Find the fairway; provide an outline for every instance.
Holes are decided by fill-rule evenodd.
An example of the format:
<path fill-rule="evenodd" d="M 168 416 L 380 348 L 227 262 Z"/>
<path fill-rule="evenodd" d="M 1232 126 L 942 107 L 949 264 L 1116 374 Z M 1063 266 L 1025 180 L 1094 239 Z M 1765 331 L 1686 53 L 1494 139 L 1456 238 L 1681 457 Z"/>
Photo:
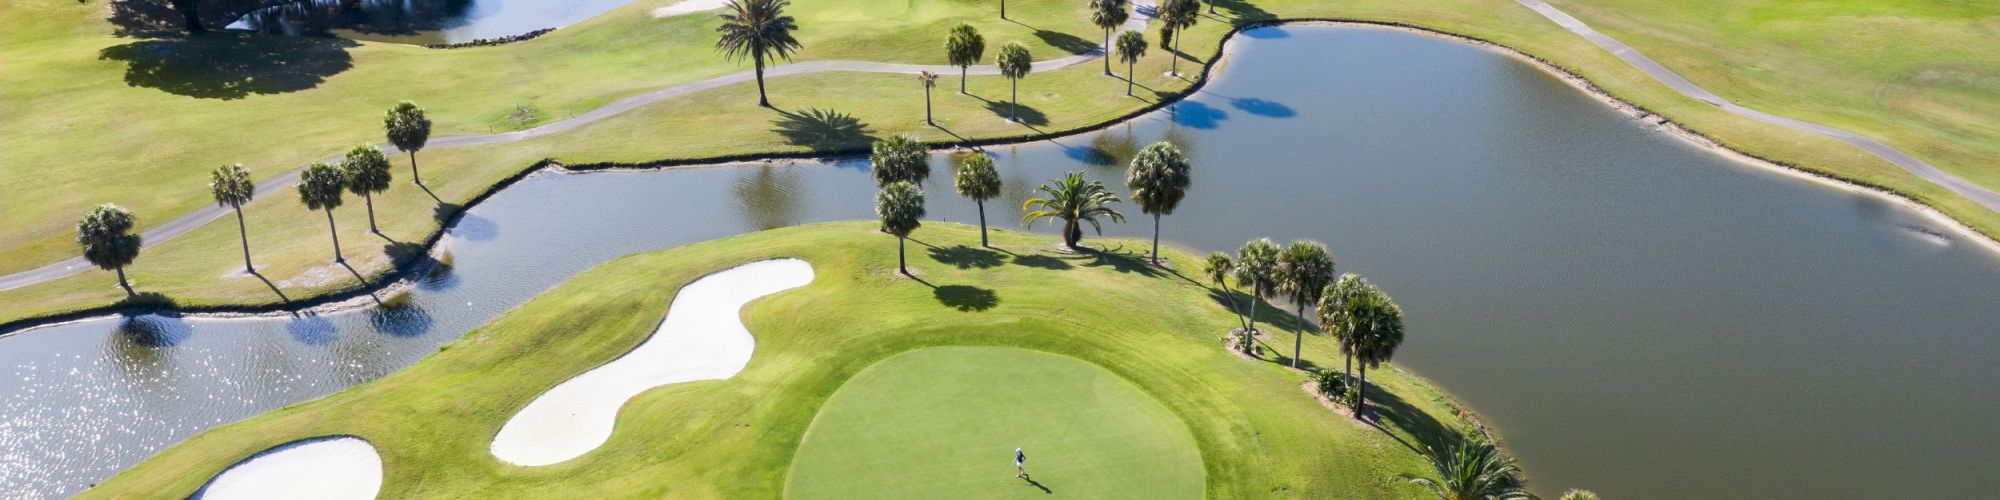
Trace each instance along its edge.
<path fill-rule="evenodd" d="M 1018 498 L 1056 494 L 1086 498 L 1199 498 L 1203 491 L 1203 467 L 1196 444 L 1183 423 L 1157 401 L 1105 369 L 1074 358 L 1024 349 L 997 347 L 933 347 L 894 356 L 862 371 L 837 391 L 808 428 L 793 463 L 785 494 L 792 498 Z M 1026 450 L 1031 482 L 1015 478 L 1011 462 L 1016 447 Z"/>

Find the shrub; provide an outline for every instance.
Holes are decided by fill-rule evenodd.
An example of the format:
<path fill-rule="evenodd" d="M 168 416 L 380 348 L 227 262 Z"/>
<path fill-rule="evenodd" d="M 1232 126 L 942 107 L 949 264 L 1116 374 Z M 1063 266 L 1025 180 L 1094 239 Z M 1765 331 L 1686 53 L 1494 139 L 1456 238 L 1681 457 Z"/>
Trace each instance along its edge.
<path fill-rule="evenodd" d="M 1316 389 L 1323 395 L 1335 401 L 1343 401 L 1348 394 L 1346 379 L 1341 373 L 1328 370 L 1322 370 L 1312 373 L 1311 379 Z"/>

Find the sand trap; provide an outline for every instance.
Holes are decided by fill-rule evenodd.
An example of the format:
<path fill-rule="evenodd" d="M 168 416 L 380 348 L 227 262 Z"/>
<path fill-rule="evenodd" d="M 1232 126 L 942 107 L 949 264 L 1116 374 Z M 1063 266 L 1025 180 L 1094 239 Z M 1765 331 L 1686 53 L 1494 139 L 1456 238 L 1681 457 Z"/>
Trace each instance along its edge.
<path fill-rule="evenodd" d="M 740 319 L 740 310 L 750 301 L 777 292 L 806 285 L 814 278 L 810 264 L 794 258 L 753 262 L 698 279 L 682 288 L 672 302 L 665 318 L 652 336 L 622 357 L 570 379 L 534 399 L 504 425 L 491 443 L 491 452 L 502 461 L 525 466 L 540 466 L 568 461 L 602 445 L 612 433 L 617 411 L 631 398 L 655 386 L 693 381 L 726 379 L 741 371 L 750 359 L 755 342 Z"/>
<path fill-rule="evenodd" d="M 653 10 L 652 14 L 656 19 L 722 8 L 728 5 L 728 0 L 683 0 L 674 4 Z"/>
<path fill-rule="evenodd" d="M 191 497 L 203 499 L 375 499 L 383 482 L 382 461 L 374 447 L 365 440 L 352 437 L 324 437 L 295 441 L 261 452 L 225 470 Z"/>

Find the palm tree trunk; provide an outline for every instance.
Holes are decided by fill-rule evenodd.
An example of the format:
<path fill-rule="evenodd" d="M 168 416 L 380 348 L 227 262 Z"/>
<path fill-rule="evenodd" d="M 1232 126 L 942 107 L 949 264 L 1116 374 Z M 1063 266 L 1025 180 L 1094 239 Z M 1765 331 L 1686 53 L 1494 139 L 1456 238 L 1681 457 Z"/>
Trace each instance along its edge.
<path fill-rule="evenodd" d="M 906 252 L 905 237 L 899 236 L 898 250 L 899 256 L 899 272 L 908 276 L 909 274 L 906 265 Z"/>
<path fill-rule="evenodd" d="M 983 208 L 983 200 L 976 200 L 976 205 L 978 208 L 978 212 L 981 229 L 981 243 L 982 247 L 990 247 L 987 231 L 987 226 Z"/>
<path fill-rule="evenodd" d="M 129 296 L 135 294 L 129 283 L 123 270 L 123 266 L 116 266 L 115 270 L 117 274 L 120 286 Z"/>
<path fill-rule="evenodd" d="M 1109 36 L 1110 29 L 1106 27 L 1103 31 L 1104 36 L 1103 51 L 1102 55 L 1104 67 L 1104 74 L 1110 77 L 1114 75 L 1109 65 L 1109 61 L 1112 55 L 1112 48 Z"/>
<path fill-rule="evenodd" d="M 235 210 L 239 223 L 239 234 L 242 244 L 242 250 L 247 272 L 254 274 L 255 272 L 251 258 L 247 240 L 247 229 L 241 208 L 238 205 Z"/>
<path fill-rule="evenodd" d="M 410 158 L 412 170 L 412 178 L 414 183 L 419 185 L 423 184 L 419 171 L 416 156 L 416 150 L 412 150 L 407 152 Z"/>
<path fill-rule="evenodd" d="M 334 253 L 336 257 L 335 262 L 344 262 L 344 257 L 341 252 L 340 247 L 337 230 L 331 208 L 327 208 L 325 212 L 328 220 L 334 248 Z"/>
<path fill-rule="evenodd" d="M 925 89 L 924 89 L 926 105 L 926 118 L 927 124 L 935 125 L 934 119 L 932 113 L 931 91 L 931 87 L 930 83 L 925 83 Z"/>
<path fill-rule="evenodd" d="M 1010 78 L 1011 88 L 1010 109 L 1011 121 L 1019 122 L 1018 113 L 1018 78 Z"/>
<path fill-rule="evenodd" d="M 1174 52 L 1172 73 L 1173 72 L 1177 77 L 1179 74 L 1177 70 L 1178 64 L 1178 60 L 1181 58 L 1182 54 L 1179 48 L 1182 36 L 1176 36 L 1174 40 L 1174 46 L 1172 52 Z M 1177 33 L 1177 35 L 1183 35 L 1178 33 Z"/>
<path fill-rule="evenodd" d="M 1242 310 L 1235 300 L 1233 289 L 1228 286 L 1226 282 L 1220 283 L 1225 296 L 1229 301 L 1229 306 L 1231 311 L 1237 318 L 1239 322 L 1239 328 L 1247 328 L 1245 321 L 1245 317 Z"/>
<path fill-rule="evenodd" d="M 184 18 L 184 26 L 190 34 L 197 34 L 205 32 L 206 30 L 201 21 L 197 10 L 197 6 L 195 0 L 175 0 L 170 3 L 174 10 L 178 11 Z"/>
<path fill-rule="evenodd" d="M 1159 264 L 1158 254 L 1159 242 L 1161 214 L 1155 212 L 1154 217 L 1155 221 L 1153 235 L 1151 261 L 1153 265 L 1158 266 Z"/>
<path fill-rule="evenodd" d="M 962 95 L 968 94 L 966 87 L 967 74 L 969 65 L 961 65 L 961 87 L 960 91 Z"/>
<path fill-rule="evenodd" d="M 1299 322 L 1297 334 L 1295 337 L 1295 350 L 1291 365 L 1294 369 L 1300 367 L 1300 359 L 1302 355 L 1302 339 L 1307 330 L 1307 323 L 1303 315 L 1304 303 L 1302 300 L 1296 307 L 1296 312 Z"/>
<path fill-rule="evenodd" d="M 1006 10 L 1006 0 L 1000 0 L 1000 17 L 1003 19 L 1007 19 Z"/>
<path fill-rule="evenodd" d="M 1352 348 L 1351 341 L 1346 342 L 1342 342 L 1343 355 L 1345 364 L 1343 372 L 1345 380 L 1350 386 L 1354 384 L 1353 369 L 1353 359 L 1351 353 Z M 1353 334 L 1350 331 L 1349 335 Z"/>
<path fill-rule="evenodd" d="M 1242 345 L 1238 347 L 1246 354 L 1251 352 L 1250 345 L 1256 329 L 1256 313 L 1258 304 L 1262 296 L 1261 291 L 1261 286 L 1253 285 L 1251 288 L 1252 296 L 1250 301 L 1249 314 L 1247 315 L 1248 327 L 1244 332 Z"/>
<path fill-rule="evenodd" d="M 1063 229 L 1063 238 L 1067 249 L 1076 250 L 1078 241 L 1080 238 L 1080 226 L 1076 220 L 1066 220 Z"/>
<path fill-rule="evenodd" d="M 1208 9 L 1207 13 L 1211 14 L 1215 14 L 1215 0 L 1208 0 Z"/>
<path fill-rule="evenodd" d="M 763 78 L 764 62 L 762 54 L 758 54 L 754 59 L 755 63 L 755 76 L 758 84 L 759 96 L 759 106 L 767 108 L 771 107 L 767 97 Z"/>
<path fill-rule="evenodd" d="M 375 234 L 381 234 L 377 226 L 376 221 L 375 214 L 372 207 L 372 193 L 368 193 L 364 192 L 365 205 L 367 206 L 371 230 Z"/>
<path fill-rule="evenodd" d="M 1367 383 L 1366 378 L 1367 365 L 1365 363 L 1361 365 L 1360 374 L 1360 382 L 1354 386 L 1356 391 L 1356 402 L 1353 409 L 1356 418 L 1366 420 L 1365 411 L 1367 407 L 1365 397 L 1365 391 Z"/>
<path fill-rule="evenodd" d="M 1135 75 L 1136 59 L 1128 62 L 1128 82 L 1127 95 L 1132 97 Z"/>

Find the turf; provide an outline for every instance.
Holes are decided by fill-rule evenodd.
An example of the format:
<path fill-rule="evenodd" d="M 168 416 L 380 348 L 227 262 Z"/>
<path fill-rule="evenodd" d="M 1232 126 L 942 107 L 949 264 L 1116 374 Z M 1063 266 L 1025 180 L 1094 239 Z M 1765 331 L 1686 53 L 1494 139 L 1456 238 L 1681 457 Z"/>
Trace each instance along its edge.
<path fill-rule="evenodd" d="M 785 228 L 620 258 L 586 271 L 389 377 L 198 434 L 81 494 L 83 498 L 181 497 L 244 456 L 301 437 L 348 433 L 370 440 L 384 456 L 384 498 L 590 497 L 771 498 L 787 495 L 787 484 L 817 484 L 818 438 L 806 435 L 895 432 L 894 420 L 841 424 L 851 413 L 878 414 L 880 408 L 858 408 L 913 382 L 898 371 L 921 377 L 955 353 L 927 348 L 973 346 L 1032 349 L 1035 365 L 1105 382 L 1039 381 L 1042 388 L 994 388 L 993 381 L 962 377 L 954 382 L 987 389 L 995 402 L 1007 401 L 1009 391 L 1068 400 L 1105 394 L 1103 401 L 1066 409 L 1122 414 L 1075 417 L 1085 429 L 1137 426 L 1109 433 L 1171 441 L 1147 463 L 1185 468 L 1190 447 L 1199 453 L 1200 483 L 1187 477 L 1159 486 L 1186 497 L 1185 484 L 1207 497 L 1414 498 L 1421 492 L 1396 476 L 1426 470 L 1412 447 L 1458 427 L 1452 402 L 1420 380 L 1393 368 L 1370 372 L 1384 419 L 1379 429 L 1337 416 L 1299 388 L 1305 376 L 1273 362 L 1232 356 L 1217 340 L 1235 320 L 1186 269 L 1152 269 L 1131 253 L 1058 254 L 1050 237 L 1011 231 L 993 232 L 996 249 L 976 249 L 977 228 L 939 222 L 917 230 L 910 255 L 921 281 L 895 276 L 896 240 L 862 221 Z M 627 403 L 607 444 L 571 462 L 535 469 L 508 466 L 491 457 L 487 446 L 501 424 L 536 395 L 637 345 L 652 331 L 681 285 L 717 270 L 773 257 L 800 257 L 815 266 L 815 282 L 753 302 L 741 313 L 757 347 L 745 370 L 729 380 L 657 387 Z M 979 452 L 976 466 L 1008 478 L 1011 447 L 1028 445 L 1039 481 L 1061 495 L 1096 487 L 1065 461 L 1121 455 L 1024 440 Z M 1331 342 L 1314 335 L 1306 343 L 1307 362 L 1337 365 Z M 950 403 L 983 394 L 923 402 L 942 386 L 895 404 Z M 1264 309 L 1275 330 L 1290 323 L 1279 313 Z M 1196 262 L 1186 254 L 1168 248 L 1170 262 Z M 1138 249 L 1139 242 L 1089 241 Z M 981 349 L 977 355 L 1015 356 Z M 1407 347 L 1423 342 L 1415 331 Z"/>
<path fill-rule="evenodd" d="M 1108 371 L 1073 358 L 1020 349 L 996 347 L 934 347 L 899 354 L 860 372 L 833 395 L 806 431 L 788 478 L 786 495 L 793 498 L 1031 498 L 1054 492 L 1085 498 L 1199 498 L 1203 490 L 1201 458 L 1193 438 L 1166 407 Z M 1015 478 L 1012 463 L 1016 447 L 1029 453 L 1030 482 Z"/>

